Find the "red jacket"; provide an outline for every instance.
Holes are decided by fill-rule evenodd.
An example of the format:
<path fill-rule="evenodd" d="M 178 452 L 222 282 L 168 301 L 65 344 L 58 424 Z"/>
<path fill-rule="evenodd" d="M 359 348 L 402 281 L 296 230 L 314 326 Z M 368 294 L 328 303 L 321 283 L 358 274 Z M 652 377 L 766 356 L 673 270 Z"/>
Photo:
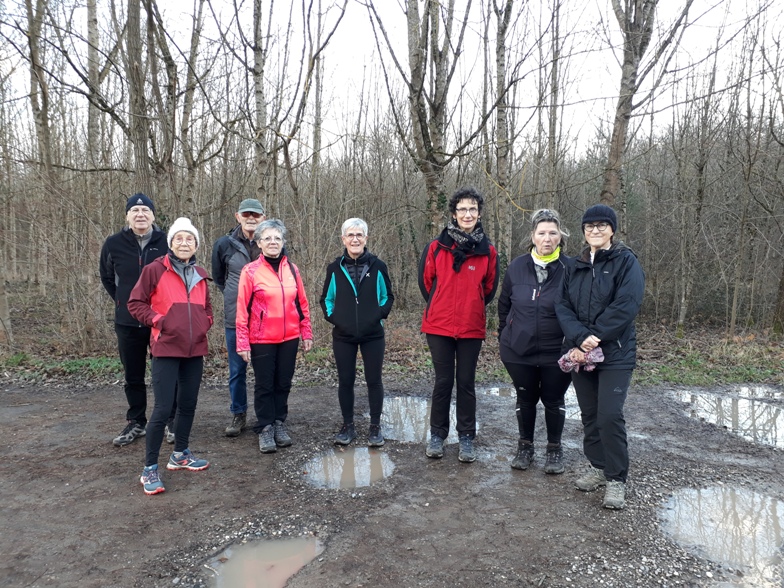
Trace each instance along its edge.
<path fill-rule="evenodd" d="M 205 270 L 198 266 L 191 266 L 196 274 L 189 292 L 182 277 L 173 268 L 168 254 L 158 258 L 144 268 L 130 295 L 127 306 L 131 315 L 144 325 L 151 327 L 150 345 L 151 353 L 154 357 L 195 357 L 208 355 L 207 333 L 213 323 L 213 315 L 207 283 L 208 278 Z"/>
<path fill-rule="evenodd" d="M 475 338 L 484 339 L 486 335 L 486 318 L 485 307 L 493 300 L 498 282 L 498 258 L 496 249 L 486 237 L 465 260 L 458 273 L 453 268 L 454 259 L 452 250 L 456 245 L 445 229 L 438 238 L 429 243 L 423 252 L 419 267 L 419 287 L 427 304 L 423 314 L 421 332 L 456 338 Z"/>
<path fill-rule="evenodd" d="M 289 263 L 286 256 L 282 257 L 277 274 L 263 256 L 242 268 L 239 281 L 236 316 L 236 348 L 237 352 L 250 350 L 250 344 L 276 344 L 301 337 L 303 340 L 312 339 L 312 334 L 308 302 L 299 271 L 294 264 Z"/>

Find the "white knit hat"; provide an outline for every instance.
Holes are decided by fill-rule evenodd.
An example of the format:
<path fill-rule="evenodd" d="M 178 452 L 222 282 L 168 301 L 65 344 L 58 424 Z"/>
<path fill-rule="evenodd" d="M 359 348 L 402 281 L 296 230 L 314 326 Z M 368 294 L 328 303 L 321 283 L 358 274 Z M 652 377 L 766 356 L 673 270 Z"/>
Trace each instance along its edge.
<path fill-rule="evenodd" d="M 168 232 L 168 244 L 171 249 L 172 241 L 176 233 L 183 231 L 191 233 L 195 237 L 197 249 L 199 247 L 200 241 L 198 230 L 193 225 L 189 219 L 185 217 L 180 217 L 175 220 Z"/>

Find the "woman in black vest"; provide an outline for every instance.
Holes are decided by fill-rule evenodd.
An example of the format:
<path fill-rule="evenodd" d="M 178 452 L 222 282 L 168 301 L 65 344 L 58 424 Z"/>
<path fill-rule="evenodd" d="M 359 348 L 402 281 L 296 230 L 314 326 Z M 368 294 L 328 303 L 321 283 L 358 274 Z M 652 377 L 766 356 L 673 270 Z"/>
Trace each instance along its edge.
<path fill-rule="evenodd" d="M 542 209 L 532 215 L 529 253 L 518 257 L 511 262 L 505 275 L 498 304 L 500 356 L 515 386 L 517 395 L 516 412 L 519 436 L 517 453 L 510 466 L 515 469 L 527 470 L 534 458 L 534 436 L 537 406 L 540 400 L 544 406 L 547 435 L 547 444 L 544 471 L 549 474 L 559 474 L 564 471 L 561 438 L 565 421 L 565 408 L 564 397 L 571 380 L 570 375 L 561 371 L 557 362 L 561 354 L 563 334 L 555 312 L 555 303 L 560 294 L 565 265 L 563 251 L 568 234 L 561 226 L 560 218 L 556 210 Z"/>

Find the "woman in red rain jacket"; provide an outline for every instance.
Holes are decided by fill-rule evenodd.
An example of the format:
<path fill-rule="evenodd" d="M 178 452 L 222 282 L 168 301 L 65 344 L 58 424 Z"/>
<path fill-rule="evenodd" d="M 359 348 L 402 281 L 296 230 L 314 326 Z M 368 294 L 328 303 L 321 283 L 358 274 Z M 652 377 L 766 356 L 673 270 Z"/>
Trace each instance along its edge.
<path fill-rule="evenodd" d="M 236 317 L 237 353 L 243 360 L 252 364 L 255 376 L 254 405 L 257 421 L 254 430 L 259 436 L 259 448 L 262 453 L 274 453 L 278 447 L 289 447 L 292 442 L 285 423 L 288 413 L 288 401 L 300 337 L 305 351 L 312 349 L 312 334 L 308 301 L 297 266 L 289 262 L 284 249 L 286 229 L 279 219 L 270 219 L 260 223 L 253 236 L 263 253 L 259 258 L 242 269 L 239 282 Z"/>

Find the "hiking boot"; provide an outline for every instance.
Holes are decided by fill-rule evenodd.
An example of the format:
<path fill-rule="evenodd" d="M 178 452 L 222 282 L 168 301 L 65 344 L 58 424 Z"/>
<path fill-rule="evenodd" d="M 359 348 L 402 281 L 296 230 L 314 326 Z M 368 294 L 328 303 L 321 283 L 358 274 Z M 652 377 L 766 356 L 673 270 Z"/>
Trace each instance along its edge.
<path fill-rule="evenodd" d="M 368 437 L 368 447 L 379 447 L 384 446 L 385 440 L 381 431 L 381 424 L 371 424 L 369 428 Z"/>
<path fill-rule="evenodd" d="M 288 433 L 285 422 L 276 419 L 273 426 L 275 444 L 279 447 L 287 447 L 292 445 L 292 440 Z"/>
<path fill-rule="evenodd" d="M 134 421 L 128 421 L 127 425 L 119 435 L 113 439 L 113 444 L 119 447 L 127 445 L 133 442 L 136 438 L 145 436 L 146 432 L 146 426 L 140 424 Z"/>
<path fill-rule="evenodd" d="M 534 447 L 532 442 L 527 440 L 519 439 L 518 442 L 518 450 L 516 455 L 511 463 L 511 468 L 519 470 L 527 470 L 534 459 Z"/>
<path fill-rule="evenodd" d="M 341 428 L 339 432 L 335 436 L 334 443 L 340 445 L 347 445 L 351 443 L 356 437 L 355 427 L 353 423 L 344 423 Z"/>
<path fill-rule="evenodd" d="M 473 439 L 467 435 L 459 436 L 459 448 L 458 461 L 465 463 L 470 463 L 476 461 L 476 453 L 474 448 Z"/>
<path fill-rule="evenodd" d="M 165 426 L 164 435 L 165 439 L 168 444 L 175 444 L 175 436 L 173 424 L 168 424 Z"/>
<path fill-rule="evenodd" d="M 597 490 L 599 487 L 607 486 L 607 480 L 604 475 L 603 471 L 596 468 L 589 464 L 589 471 L 574 482 L 576 488 L 582 491 L 589 492 Z"/>
<path fill-rule="evenodd" d="M 240 435 L 243 429 L 245 429 L 247 421 L 246 418 L 246 413 L 238 413 L 233 415 L 232 423 L 225 429 L 225 435 L 228 437 L 236 437 Z"/>
<path fill-rule="evenodd" d="M 189 449 L 186 449 L 182 452 L 173 452 L 170 457 L 169 461 L 167 465 L 167 469 L 172 470 L 179 470 L 184 469 L 192 471 L 199 471 L 207 469 L 210 463 L 206 460 L 198 458 L 192 454 Z"/>
<path fill-rule="evenodd" d="M 430 439 L 426 451 L 426 457 L 438 459 L 443 457 L 444 451 L 445 439 L 443 439 L 437 435 L 431 433 Z"/>
<path fill-rule="evenodd" d="M 259 448 L 262 453 L 273 453 L 277 451 L 277 445 L 274 436 L 274 426 L 271 424 L 264 427 L 259 435 Z"/>
<path fill-rule="evenodd" d="M 152 495 L 164 492 L 165 488 L 159 476 L 157 463 L 154 465 L 145 467 L 141 476 L 140 481 L 143 486 L 145 494 Z"/>
<path fill-rule="evenodd" d="M 604 508 L 611 509 L 620 510 L 625 507 L 625 501 L 626 485 L 624 482 L 616 480 L 608 480 L 606 483 L 606 489 L 603 504 Z"/>
<path fill-rule="evenodd" d="M 564 472 L 563 455 L 563 450 L 561 444 L 553 444 L 547 443 L 546 458 L 544 468 L 544 472 L 547 474 L 560 474 Z"/>

